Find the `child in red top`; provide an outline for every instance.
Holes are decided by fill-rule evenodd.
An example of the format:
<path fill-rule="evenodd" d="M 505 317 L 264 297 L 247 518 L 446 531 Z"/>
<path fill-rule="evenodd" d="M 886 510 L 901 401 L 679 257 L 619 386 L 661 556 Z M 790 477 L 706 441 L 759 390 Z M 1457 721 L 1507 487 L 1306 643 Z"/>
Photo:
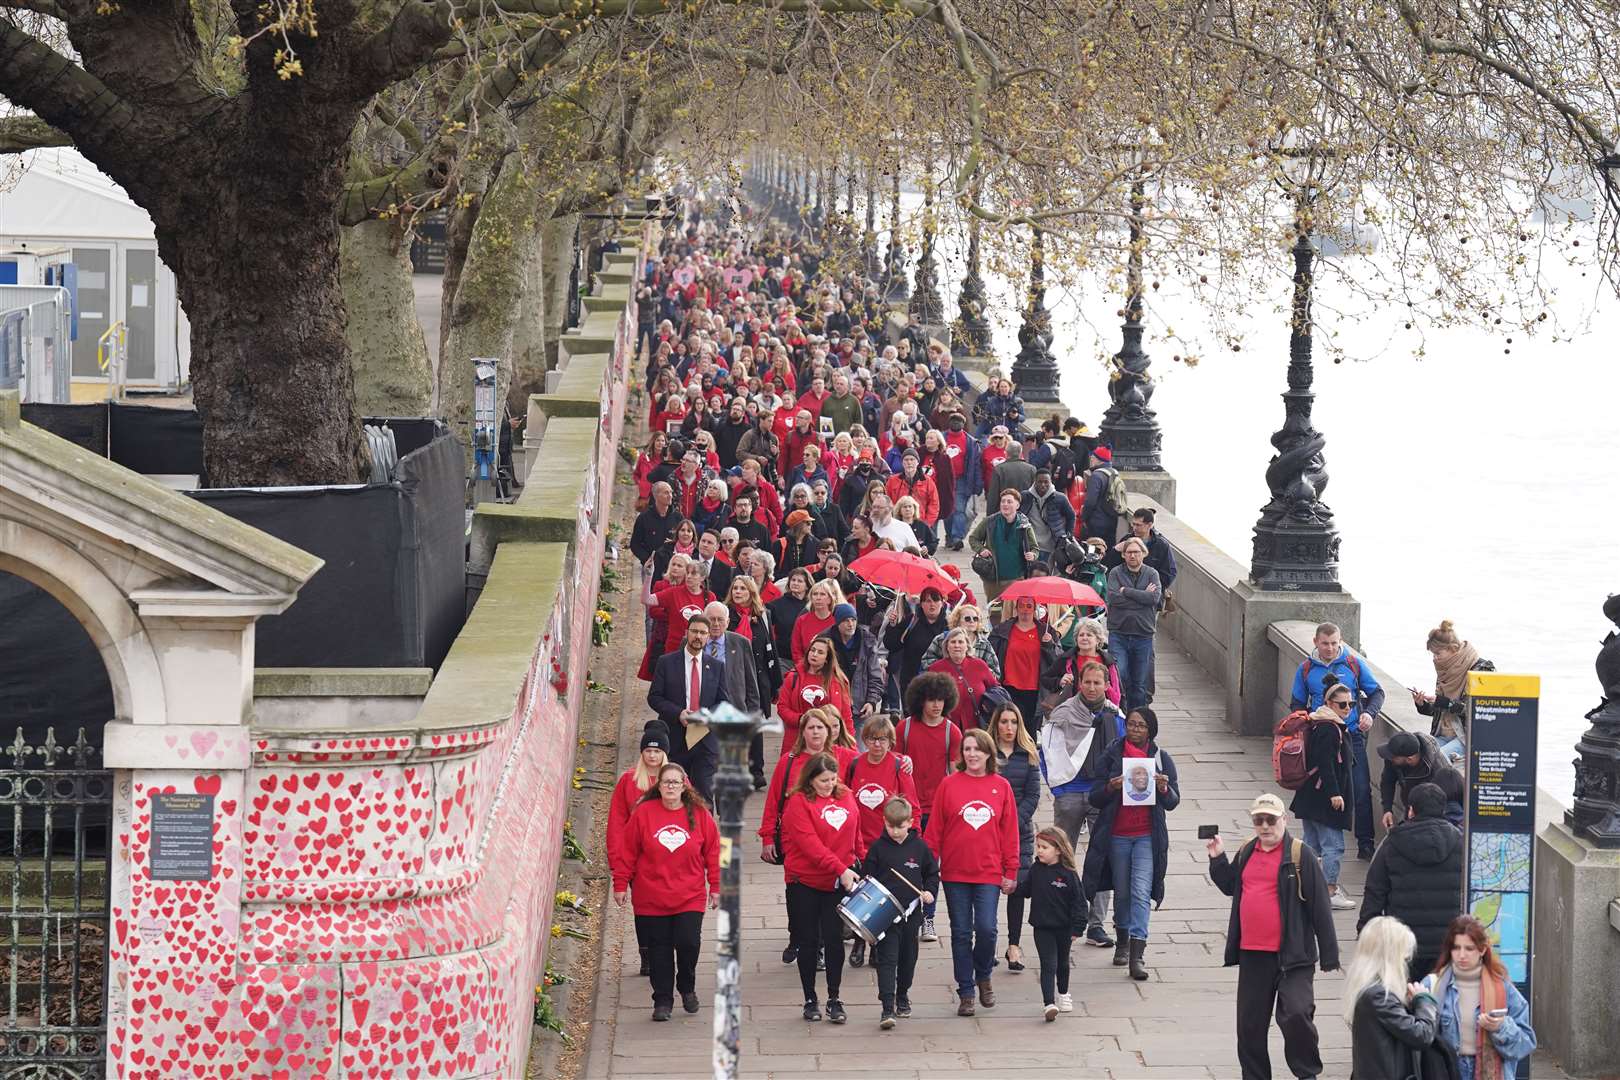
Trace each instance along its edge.
<path fill-rule="evenodd" d="M 894 726 L 886 717 L 879 715 L 868 720 L 862 728 L 861 737 L 867 752 L 842 765 L 842 775 L 859 808 L 859 833 L 857 841 L 857 855 L 863 859 L 872 842 L 884 832 L 883 809 L 890 798 L 897 794 L 905 798 L 910 805 L 917 806 L 918 798 L 910 760 L 890 750 L 895 740 Z"/>
<path fill-rule="evenodd" d="M 807 1022 L 822 1019 L 816 993 L 817 954 L 824 958 L 827 982 L 827 1017 L 832 1023 L 843 1024 L 847 1018 L 839 996 L 844 959 L 842 921 L 838 913 L 840 890 L 854 889 L 857 879 L 853 869 L 858 828 L 857 805 L 848 789 L 840 782 L 838 762 L 829 754 L 810 755 L 784 811 L 782 832 L 785 854 L 789 919 L 805 1002 L 803 1014 Z"/>

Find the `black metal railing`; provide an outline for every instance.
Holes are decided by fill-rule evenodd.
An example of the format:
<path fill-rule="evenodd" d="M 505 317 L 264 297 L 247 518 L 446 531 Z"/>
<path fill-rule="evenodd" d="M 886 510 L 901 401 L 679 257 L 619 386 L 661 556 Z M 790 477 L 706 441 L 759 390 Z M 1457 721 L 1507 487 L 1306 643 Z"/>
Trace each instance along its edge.
<path fill-rule="evenodd" d="M 59 745 L 50 727 L 39 745 L 30 745 L 20 727 L 9 745 L 0 746 L 0 895 L 9 905 L 0 934 L 0 992 L 7 1002 L 0 1010 L 0 1078 L 7 1080 L 59 1080 L 105 1076 L 109 843 L 112 773 L 90 765 L 100 751 L 88 743 L 82 728 L 72 746 Z"/>

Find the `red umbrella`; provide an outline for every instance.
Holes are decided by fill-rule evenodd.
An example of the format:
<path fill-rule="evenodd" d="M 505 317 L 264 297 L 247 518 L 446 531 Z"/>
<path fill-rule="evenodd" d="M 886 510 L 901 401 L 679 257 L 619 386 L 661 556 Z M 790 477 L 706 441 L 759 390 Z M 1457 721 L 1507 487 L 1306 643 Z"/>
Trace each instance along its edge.
<path fill-rule="evenodd" d="M 907 594 L 916 594 L 931 586 L 943 593 L 953 592 L 958 584 L 944 574 L 935 562 L 913 554 L 882 549 L 865 555 L 848 564 L 848 569 L 869 583 Z"/>
<path fill-rule="evenodd" d="M 1038 603 L 1090 607 L 1104 607 L 1106 602 L 1089 586 L 1061 576 L 1041 576 L 1017 581 L 1005 588 L 1001 594 L 1003 603 L 1028 598 Z"/>

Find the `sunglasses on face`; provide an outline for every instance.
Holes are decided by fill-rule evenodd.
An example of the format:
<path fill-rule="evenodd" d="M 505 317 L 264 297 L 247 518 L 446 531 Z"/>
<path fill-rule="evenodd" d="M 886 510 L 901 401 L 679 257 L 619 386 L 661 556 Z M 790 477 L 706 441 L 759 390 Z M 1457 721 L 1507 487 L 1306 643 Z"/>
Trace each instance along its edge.
<path fill-rule="evenodd" d="M 1349 710 L 1351 702 L 1347 699 L 1333 700 L 1328 702 L 1329 706 L 1337 710 Z"/>
<path fill-rule="evenodd" d="M 1257 827 L 1269 827 L 1275 825 L 1279 820 L 1277 816 L 1266 814 L 1257 814 L 1252 817 L 1253 824 Z"/>

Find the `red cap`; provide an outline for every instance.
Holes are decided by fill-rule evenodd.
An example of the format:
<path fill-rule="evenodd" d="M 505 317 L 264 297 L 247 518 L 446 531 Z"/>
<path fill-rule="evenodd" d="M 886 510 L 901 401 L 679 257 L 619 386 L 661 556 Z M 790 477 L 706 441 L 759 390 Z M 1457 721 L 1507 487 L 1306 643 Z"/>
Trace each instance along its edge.
<path fill-rule="evenodd" d="M 1112 452 L 1110 448 L 1106 446 L 1098 446 L 1093 449 L 1092 454 L 1100 460 L 1104 462 L 1111 462 L 1112 458 Z"/>

